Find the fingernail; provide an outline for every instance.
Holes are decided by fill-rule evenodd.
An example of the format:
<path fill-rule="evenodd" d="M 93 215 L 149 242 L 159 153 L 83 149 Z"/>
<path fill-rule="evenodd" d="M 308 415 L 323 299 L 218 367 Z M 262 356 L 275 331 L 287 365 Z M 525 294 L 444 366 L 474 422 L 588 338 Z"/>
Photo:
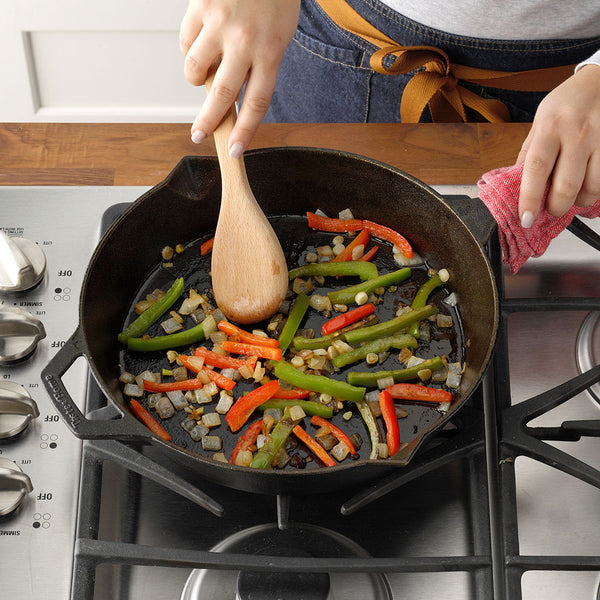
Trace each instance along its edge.
<path fill-rule="evenodd" d="M 191 136 L 192 143 L 199 144 L 206 136 L 203 131 L 198 130 L 194 130 Z"/>
<path fill-rule="evenodd" d="M 521 225 L 522 227 L 527 229 L 531 227 L 534 221 L 534 215 L 531 211 L 527 210 L 525 211 L 524 211 L 521 217 Z"/>
<path fill-rule="evenodd" d="M 229 152 L 229 156 L 234 159 L 236 159 L 240 158 L 243 152 L 243 144 L 240 142 L 236 142 L 230 147 Z"/>

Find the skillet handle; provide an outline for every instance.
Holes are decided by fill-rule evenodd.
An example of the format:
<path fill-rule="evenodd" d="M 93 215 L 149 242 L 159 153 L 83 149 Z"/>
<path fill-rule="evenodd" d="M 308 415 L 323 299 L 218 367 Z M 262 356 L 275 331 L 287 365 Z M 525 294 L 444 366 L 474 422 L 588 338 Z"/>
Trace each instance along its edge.
<path fill-rule="evenodd" d="M 87 360 L 82 330 L 79 326 L 74 333 L 58 351 L 42 371 L 42 381 L 48 392 L 55 406 L 67 425 L 76 436 L 83 439 L 114 439 L 126 441 L 144 440 L 148 441 L 152 439 L 150 432 L 140 423 L 129 414 L 123 414 L 122 418 L 107 420 L 95 420 L 87 419 L 76 404 L 62 381 L 62 377 L 68 370 L 78 357 L 84 356 Z"/>

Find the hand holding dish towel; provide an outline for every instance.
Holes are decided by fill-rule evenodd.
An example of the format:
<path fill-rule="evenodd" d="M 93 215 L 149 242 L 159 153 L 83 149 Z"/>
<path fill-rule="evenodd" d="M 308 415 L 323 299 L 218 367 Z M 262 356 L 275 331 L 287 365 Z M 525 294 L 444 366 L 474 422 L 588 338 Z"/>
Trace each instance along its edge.
<path fill-rule="evenodd" d="M 515 166 L 498 168 L 485 173 L 478 182 L 480 197 L 496 220 L 503 252 L 503 261 L 510 266 L 511 274 L 516 273 L 528 258 L 540 256 L 544 253 L 551 241 L 570 224 L 575 215 L 590 218 L 600 216 L 600 198 L 594 205 L 587 207 L 573 206 L 563 217 L 553 217 L 543 207 L 530 228 L 522 228 L 518 212 L 518 204 L 520 185 L 523 168 L 523 164 Z M 549 188 L 549 184 L 544 194 L 544 202 Z"/>

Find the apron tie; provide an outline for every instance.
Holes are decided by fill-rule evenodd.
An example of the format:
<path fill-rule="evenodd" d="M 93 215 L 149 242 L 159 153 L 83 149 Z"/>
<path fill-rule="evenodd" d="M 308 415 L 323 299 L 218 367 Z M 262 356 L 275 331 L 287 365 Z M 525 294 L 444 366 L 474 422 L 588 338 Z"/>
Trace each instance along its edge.
<path fill-rule="evenodd" d="M 482 98 L 461 85 L 460 80 L 479 85 L 508 90 L 532 92 L 548 92 L 565 80 L 574 72 L 575 65 L 569 65 L 515 72 L 484 69 L 454 64 L 443 50 L 432 46 L 402 46 L 381 32 L 360 15 L 344 0 L 316 0 L 330 19 L 343 29 L 362 38 L 379 49 L 370 57 L 370 66 L 376 72 L 387 75 L 400 75 L 415 71 L 405 88 L 402 96 L 400 110 L 401 122 L 418 124 L 427 105 L 434 122 L 465 122 L 469 120 L 466 109 L 470 109 L 490 123 L 510 121 L 510 113 L 505 104 L 499 100 Z M 391 64 L 386 64 L 393 57 Z"/>

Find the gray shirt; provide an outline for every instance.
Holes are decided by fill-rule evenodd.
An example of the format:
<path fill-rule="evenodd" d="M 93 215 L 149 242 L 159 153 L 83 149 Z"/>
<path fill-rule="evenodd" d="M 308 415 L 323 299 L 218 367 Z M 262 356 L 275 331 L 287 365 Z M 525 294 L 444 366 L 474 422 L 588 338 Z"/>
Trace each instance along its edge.
<path fill-rule="evenodd" d="M 600 36 L 600 0 L 578 0 L 574 2 L 562 0 L 380 0 L 397 12 L 426 26 L 457 35 L 489 39 L 523 40 L 534 39 L 569 39 L 588 38 Z M 591 61 L 600 65 L 600 49 L 591 57 Z"/>

